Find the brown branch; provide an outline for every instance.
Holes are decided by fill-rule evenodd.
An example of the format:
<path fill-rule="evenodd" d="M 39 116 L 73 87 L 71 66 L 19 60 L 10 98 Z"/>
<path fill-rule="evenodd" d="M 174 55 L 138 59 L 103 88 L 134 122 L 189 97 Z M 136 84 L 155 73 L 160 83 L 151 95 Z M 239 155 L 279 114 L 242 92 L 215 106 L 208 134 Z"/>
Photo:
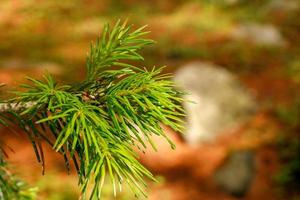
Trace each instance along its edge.
<path fill-rule="evenodd" d="M 16 111 L 17 111 L 23 108 L 28 108 L 34 105 L 36 103 L 34 102 L 28 102 L 24 103 L 0 103 L 0 112 L 6 112 L 11 110 Z"/>

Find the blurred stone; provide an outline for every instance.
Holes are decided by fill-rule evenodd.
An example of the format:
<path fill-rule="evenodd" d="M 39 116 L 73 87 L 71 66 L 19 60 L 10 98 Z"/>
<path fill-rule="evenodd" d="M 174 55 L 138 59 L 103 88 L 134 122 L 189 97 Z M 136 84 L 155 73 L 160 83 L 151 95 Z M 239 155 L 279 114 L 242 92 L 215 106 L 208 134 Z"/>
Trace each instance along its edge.
<path fill-rule="evenodd" d="M 280 32 L 274 25 L 268 24 L 257 24 L 254 23 L 250 24 L 242 24 L 233 29 L 231 35 L 233 39 L 241 40 L 245 40 L 253 43 L 257 45 L 276 46 L 283 46 L 287 43 L 286 42 Z"/>
<path fill-rule="evenodd" d="M 0 67 L 3 69 L 25 70 L 31 71 L 46 72 L 57 75 L 61 75 L 64 71 L 64 67 L 61 65 L 57 63 L 53 62 L 46 62 L 36 63 L 28 62 L 25 60 L 24 60 L 17 58 L 12 58 L 10 59 L 4 60 L 0 62 Z"/>
<path fill-rule="evenodd" d="M 75 27 L 72 27 L 72 31 L 76 34 L 80 36 L 94 36 L 98 35 L 101 31 L 101 27 L 102 27 L 105 21 L 106 20 L 104 20 L 100 18 L 90 18 L 85 20 L 84 20 L 75 25 Z"/>
<path fill-rule="evenodd" d="M 187 129 L 184 137 L 189 144 L 199 144 L 205 142 L 213 141 L 216 137 L 227 130 L 238 127 L 254 113 L 256 104 L 253 98 L 249 93 L 234 76 L 226 69 L 207 63 L 196 62 L 184 66 L 177 71 L 174 78 L 176 83 L 188 93 L 185 97 L 187 101 L 184 104 L 187 114 Z"/>
<path fill-rule="evenodd" d="M 267 9 L 273 11 L 284 11 L 291 12 L 296 10 L 300 8 L 300 4 L 298 0 L 271 0 L 267 6 Z"/>
<path fill-rule="evenodd" d="M 225 164 L 217 170 L 214 176 L 214 179 L 217 184 L 218 185 L 227 192 L 235 196 L 240 197 L 245 195 L 248 190 L 251 183 L 255 174 L 255 165 L 254 156 L 253 152 L 249 151 L 240 151 L 236 152 L 233 152 L 225 162 Z"/>
<path fill-rule="evenodd" d="M 44 62 L 38 63 L 26 62 L 25 60 L 13 58 L 9 59 L 0 61 L 0 78 L 1 82 L 0 83 L 5 83 L 7 87 L 8 86 L 16 86 L 25 81 L 24 78 L 26 76 L 33 77 L 39 79 L 41 79 L 42 75 L 46 72 L 49 72 L 50 74 L 58 76 L 64 74 L 65 72 L 64 66 L 61 65 L 53 62 Z"/>
<path fill-rule="evenodd" d="M 234 5 L 240 2 L 238 1 L 240 0 L 225 0 L 224 2 L 229 5 Z"/>
<path fill-rule="evenodd" d="M 2 68 L 15 69 L 28 67 L 28 64 L 23 60 L 19 58 L 15 57 L 14 58 L 10 58 L 5 60 L 1 60 L 0 63 L 0 67 Z"/>
<path fill-rule="evenodd" d="M 64 67 L 56 63 L 48 62 L 43 62 L 45 63 L 41 63 L 34 65 L 35 68 L 42 72 L 48 72 L 52 74 L 59 75 L 63 74 L 64 70 Z"/>

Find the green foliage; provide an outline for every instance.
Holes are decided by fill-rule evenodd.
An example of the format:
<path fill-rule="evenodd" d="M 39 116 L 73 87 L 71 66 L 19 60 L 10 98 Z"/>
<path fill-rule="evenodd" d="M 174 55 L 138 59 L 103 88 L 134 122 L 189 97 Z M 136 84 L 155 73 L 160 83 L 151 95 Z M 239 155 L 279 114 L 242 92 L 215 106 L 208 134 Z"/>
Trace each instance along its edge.
<path fill-rule="evenodd" d="M 138 156 L 134 149 L 146 149 L 149 143 L 155 150 L 155 145 L 150 138 L 153 134 L 167 138 L 172 148 L 174 146 L 164 133 L 160 125 L 165 124 L 180 132 L 182 131 L 181 119 L 184 114 L 181 104 L 182 100 L 181 93 L 176 90 L 172 82 L 168 80 L 169 75 L 161 75 L 161 69 L 146 70 L 127 63 L 128 60 L 140 60 L 144 58 L 136 52 L 146 45 L 151 44 L 151 40 L 140 38 L 146 34 L 143 27 L 131 32 L 131 26 L 118 22 L 111 30 L 107 24 L 96 43 L 92 45 L 87 60 L 87 75 L 85 80 L 75 85 L 60 85 L 49 75 L 44 75 L 44 80 L 28 79 L 31 83 L 22 85 L 23 91 L 15 93 L 16 97 L 7 102 L 19 105 L 20 109 L 12 109 L 7 112 L 9 120 L 14 123 L 16 119 L 27 134 L 31 141 L 38 161 L 44 166 L 44 158 L 41 140 L 45 140 L 49 144 L 64 157 L 67 169 L 73 161 L 79 177 L 79 184 L 84 200 L 88 194 L 90 199 L 99 199 L 104 182 L 109 177 L 116 195 L 117 188 L 122 189 L 122 184 L 126 183 L 136 196 L 146 195 L 145 190 L 146 185 L 144 177 L 155 180 L 151 173 L 137 161 Z"/>
<path fill-rule="evenodd" d="M 280 171 L 275 177 L 276 182 L 285 187 L 288 187 L 289 190 L 296 190 L 300 187 L 298 181 L 300 177 L 300 140 L 298 139 L 290 140 L 292 139 L 285 139 L 285 140 L 281 142 L 280 146 L 282 149 L 281 154 L 281 158 L 284 163 L 285 163 L 280 170 Z"/>
<path fill-rule="evenodd" d="M 37 189 L 28 187 L 26 183 L 17 179 L 12 175 L 10 173 L 7 168 L 6 163 L 2 160 L 3 156 L 1 153 L 0 162 L 0 199 L 3 200 L 9 199 L 10 200 L 32 200 L 36 199 L 36 195 Z"/>
<path fill-rule="evenodd" d="M 300 124 L 300 97 L 296 97 L 294 101 L 289 105 L 282 106 L 278 106 L 276 110 L 276 113 L 278 117 L 286 126 L 286 130 L 292 131 L 293 130 L 297 129 L 297 128 Z"/>
<path fill-rule="evenodd" d="M 296 60 L 292 62 L 291 61 L 291 65 L 290 63 L 287 69 L 287 73 L 291 79 L 295 81 L 296 83 L 300 83 L 300 60 Z"/>
<path fill-rule="evenodd" d="M 288 191 L 298 191 L 299 186 L 300 170 L 300 141 L 299 137 L 300 123 L 300 98 L 291 105 L 285 107 L 281 107 L 277 109 L 277 115 L 283 124 L 285 132 L 284 132 L 283 137 L 279 142 L 279 147 L 278 145 L 280 156 L 281 162 L 284 163 L 279 172 L 275 175 L 275 180 L 277 183 Z"/>
<path fill-rule="evenodd" d="M 38 187 L 40 192 L 39 193 L 39 199 L 54 200 L 74 200 L 78 199 L 79 194 L 79 190 L 77 190 L 76 185 L 76 176 L 64 176 L 60 173 L 62 172 L 54 171 L 47 171 L 47 176 L 43 176 L 39 178 L 39 179 L 36 183 L 36 187 Z"/>

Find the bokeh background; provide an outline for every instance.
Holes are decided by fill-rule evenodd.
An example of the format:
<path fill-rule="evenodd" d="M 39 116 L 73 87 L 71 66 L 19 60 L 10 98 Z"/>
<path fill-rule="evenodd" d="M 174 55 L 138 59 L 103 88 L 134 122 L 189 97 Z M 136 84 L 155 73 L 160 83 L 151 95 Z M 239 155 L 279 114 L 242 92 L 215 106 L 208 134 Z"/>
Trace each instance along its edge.
<path fill-rule="evenodd" d="M 272 199 L 300 199 L 300 134 L 300 2 L 296 0 L 68 0 L 61 1 L 51 0 L 0 0 L 0 82 L 7 85 L 0 90 L 2 95 L 7 96 L 6 91 L 13 89 L 24 81 L 25 76 L 41 77 L 45 71 L 50 72 L 59 80 L 71 83 L 83 79 L 85 71 L 85 60 L 91 41 L 96 39 L 105 23 L 115 23 L 118 19 L 125 20 L 137 27 L 148 24 L 147 30 L 152 32 L 147 36 L 158 42 L 142 51 L 146 61 L 135 63 L 141 67 L 167 66 L 164 70 L 175 74 L 174 80 L 190 93 L 189 98 L 197 103 L 192 105 L 185 105 L 187 110 L 187 130 L 184 137 L 166 128 L 166 132 L 177 142 L 177 149 L 173 152 L 166 143 L 157 139 L 160 148 L 157 153 L 151 151 L 141 154 L 141 161 L 159 178 L 159 183 L 149 183 L 148 195 L 150 200 L 226 200 L 245 199 L 249 200 Z M 40 167 L 35 160 L 31 144 L 21 135 L 11 134 L 2 129 L 1 136 L 14 151 L 9 153 L 10 169 L 32 185 L 39 188 L 39 200 L 74 200 L 78 198 L 77 178 L 74 172 L 68 175 L 61 158 L 46 147 L 46 175 L 42 176 Z M 109 181 L 105 186 L 103 200 L 113 199 L 128 200 L 135 199 L 127 189 L 114 199 Z"/>

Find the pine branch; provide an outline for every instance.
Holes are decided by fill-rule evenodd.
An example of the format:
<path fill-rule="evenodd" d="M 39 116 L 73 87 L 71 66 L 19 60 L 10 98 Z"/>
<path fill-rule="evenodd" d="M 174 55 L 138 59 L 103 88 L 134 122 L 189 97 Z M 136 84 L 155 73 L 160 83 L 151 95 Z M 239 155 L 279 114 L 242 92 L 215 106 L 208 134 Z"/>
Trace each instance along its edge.
<path fill-rule="evenodd" d="M 29 108 L 29 107 L 33 106 L 34 102 L 27 102 L 23 104 L 13 103 L 0 103 L 0 113 L 2 112 L 6 112 L 12 110 L 17 111 L 25 108 Z"/>
<path fill-rule="evenodd" d="M 5 116 L 6 122 L 14 124 L 17 120 L 20 126 L 27 134 L 34 148 L 38 162 L 44 167 L 44 156 L 41 141 L 45 141 L 63 156 L 68 169 L 72 161 L 79 175 L 79 183 L 84 199 L 89 195 L 89 199 L 99 199 L 105 179 L 109 177 L 114 187 L 114 195 L 118 187 L 120 191 L 125 182 L 137 196 L 146 195 L 145 190 L 146 185 L 144 178 L 155 180 L 152 174 L 142 165 L 138 161 L 138 156 L 134 150 L 136 146 L 142 150 L 150 145 L 153 149 L 157 149 L 151 138 L 153 134 L 166 138 L 174 149 L 173 143 L 167 137 L 160 126 L 161 122 L 171 127 L 175 130 L 181 132 L 183 128 L 181 124 L 184 112 L 181 106 L 181 93 L 175 89 L 169 75 L 161 75 L 161 69 L 145 70 L 126 63 L 129 60 L 140 60 L 144 58 L 136 52 L 146 45 L 151 44 L 152 40 L 140 38 L 148 32 L 143 31 L 144 27 L 131 32 L 131 26 L 117 22 L 115 26 L 111 29 L 106 25 L 101 36 L 92 47 L 87 58 L 87 75 L 84 81 L 75 85 L 60 85 L 49 75 L 45 75 L 44 80 L 28 79 L 32 84 L 24 84 L 22 92 L 16 92 L 16 97 L 6 102 L 10 105 Z M 87 195 L 88 187 L 91 187 L 91 193 Z M 111 66 L 119 68 L 112 70 Z"/>

